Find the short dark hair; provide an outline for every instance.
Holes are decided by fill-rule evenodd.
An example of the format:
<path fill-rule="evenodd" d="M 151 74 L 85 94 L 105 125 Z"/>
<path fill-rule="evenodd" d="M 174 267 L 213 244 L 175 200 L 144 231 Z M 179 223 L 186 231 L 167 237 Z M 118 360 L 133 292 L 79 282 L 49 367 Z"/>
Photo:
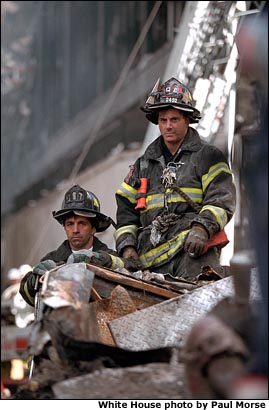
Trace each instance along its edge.
<path fill-rule="evenodd" d="M 70 217 L 77 216 L 73 211 L 69 211 L 71 212 L 67 214 L 62 217 L 62 225 L 65 226 L 65 224 L 66 220 L 70 218 Z M 92 227 L 97 228 L 98 224 L 97 218 L 92 218 L 86 217 L 84 218 L 88 219 L 92 226 Z"/>

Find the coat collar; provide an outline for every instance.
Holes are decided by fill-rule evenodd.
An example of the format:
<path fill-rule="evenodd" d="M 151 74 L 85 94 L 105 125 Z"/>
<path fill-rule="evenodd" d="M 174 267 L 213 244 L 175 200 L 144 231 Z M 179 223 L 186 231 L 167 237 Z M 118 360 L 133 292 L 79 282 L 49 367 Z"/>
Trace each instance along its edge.
<path fill-rule="evenodd" d="M 198 133 L 194 128 L 190 127 L 189 127 L 187 133 L 181 146 L 181 151 L 190 151 L 194 152 L 200 150 L 203 143 L 200 138 Z M 146 150 L 144 155 L 145 159 L 159 159 L 163 154 L 163 149 L 162 145 L 163 139 L 162 135 L 161 135 L 155 139 L 148 147 Z"/>

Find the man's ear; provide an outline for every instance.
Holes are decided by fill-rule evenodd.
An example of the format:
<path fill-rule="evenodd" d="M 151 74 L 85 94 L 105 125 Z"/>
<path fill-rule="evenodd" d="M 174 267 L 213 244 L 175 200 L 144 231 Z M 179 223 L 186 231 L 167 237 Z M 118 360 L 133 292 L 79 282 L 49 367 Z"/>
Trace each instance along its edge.
<path fill-rule="evenodd" d="M 96 232 L 96 227 L 93 226 L 92 229 L 92 235 L 94 236 Z"/>

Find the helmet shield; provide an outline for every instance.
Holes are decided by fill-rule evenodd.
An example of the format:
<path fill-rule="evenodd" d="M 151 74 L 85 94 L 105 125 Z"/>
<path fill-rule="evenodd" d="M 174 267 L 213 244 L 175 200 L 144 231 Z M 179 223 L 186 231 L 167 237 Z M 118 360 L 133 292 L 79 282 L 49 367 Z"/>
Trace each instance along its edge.
<path fill-rule="evenodd" d="M 100 203 L 97 197 L 91 192 L 85 190 L 78 185 L 76 185 L 69 189 L 66 193 L 62 205 L 61 210 L 52 212 L 53 216 L 59 223 L 63 225 L 66 218 L 73 214 L 86 217 L 92 220 L 97 232 L 101 232 L 105 230 L 110 226 L 111 222 L 111 218 L 105 215 L 100 212 Z"/>
<path fill-rule="evenodd" d="M 154 124 L 158 124 L 158 112 L 162 109 L 171 107 L 183 111 L 190 119 L 190 123 L 197 123 L 201 117 L 199 112 L 194 106 L 194 101 L 191 93 L 187 87 L 175 78 L 173 77 L 167 81 L 159 86 L 159 80 L 158 80 L 148 98 L 146 103 L 144 107 L 141 107 L 141 110 L 146 113 L 146 118 Z"/>

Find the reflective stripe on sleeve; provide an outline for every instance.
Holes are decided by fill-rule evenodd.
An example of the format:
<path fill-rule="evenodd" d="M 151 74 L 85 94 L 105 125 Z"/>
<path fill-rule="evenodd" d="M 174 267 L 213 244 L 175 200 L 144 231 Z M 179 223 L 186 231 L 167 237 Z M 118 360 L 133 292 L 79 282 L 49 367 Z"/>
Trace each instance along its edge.
<path fill-rule="evenodd" d="M 225 225 L 226 225 L 228 221 L 227 212 L 222 208 L 210 205 L 207 205 L 201 208 L 200 214 L 202 214 L 202 212 L 206 211 L 206 210 L 211 212 L 215 217 L 220 229 L 223 229 Z"/>
<path fill-rule="evenodd" d="M 126 198 L 133 204 L 136 204 L 137 200 L 136 195 L 137 197 L 138 190 L 134 188 L 127 184 L 128 183 L 123 182 L 121 185 L 121 187 L 117 190 L 116 194 Z"/>
<path fill-rule="evenodd" d="M 202 176 L 202 181 L 203 191 L 205 191 L 208 186 L 221 172 L 225 172 L 231 175 L 233 174 L 229 168 L 228 164 L 224 163 L 225 162 L 221 162 L 217 164 L 216 164 L 209 169 L 208 173 Z"/>
<path fill-rule="evenodd" d="M 124 234 L 130 234 L 136 238 L 137 237 L 137 233 L 138 227 L 135 225 L 127 225 L 117 229 L 114 233 L 114 238 L 116 242 L 117 242 L 120 237 Z"/>
<path fill-rule="evenodd" d="M 113 255 L 110 255 L 111 259 L 112 259 L 112 263 L 111 268 L 113 270 L 120 269 L 124 268 L 124 263 L 121 258 L 117 257 Z"/>

